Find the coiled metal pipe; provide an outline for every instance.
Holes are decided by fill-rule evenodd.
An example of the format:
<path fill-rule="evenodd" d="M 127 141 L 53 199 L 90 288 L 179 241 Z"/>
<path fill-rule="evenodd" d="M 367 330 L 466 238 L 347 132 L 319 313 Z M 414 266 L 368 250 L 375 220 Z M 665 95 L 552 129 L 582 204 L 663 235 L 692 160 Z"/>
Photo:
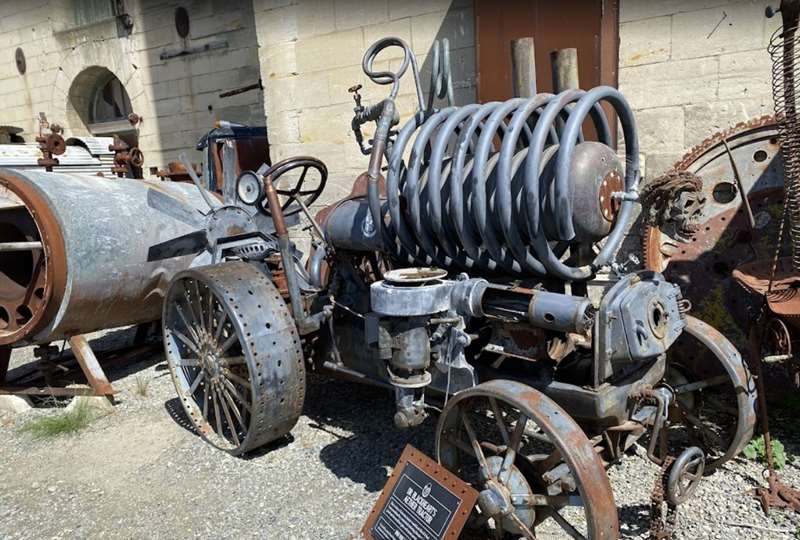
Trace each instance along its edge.
<path fill-rule="evenodd" d="M 377 190 L 369 191 L 372 220 L 383 225 L 383 246 L 395 256 L 409 263 L 525 275 L 549 275 L 569 281 L 588 279 L 599 268 L 609 263 L 621 242 L 633 208 L 639 177 L 638 141 L 632 111 L 622 94 L 612 87 L 598 87 L 589 91 L 568 90 L 557 95 L 540 94 L 530 98 L 446 108 L 438 111 L 420 111 L 403 126 L 387 153 L 388 169 L 387 179 L 388 219 L 383 217 Z M 577 235 L 574 205 L 576 187 L 574 166 L 584 144 L 582 130 L 585 120 L 590 119 L 607 154 L 613 156 L 610 128 L 600 102 L 611 104 L 621 122 L 626 150 L 624 193 L 615 194 L 620 203 L 615 222 L 598 254 L 587 264 L 572 267 L 560 259 L 569 244 L 588 240 Z M 564 120 L 563 129 L 559 129 L 558 118 Z"/>

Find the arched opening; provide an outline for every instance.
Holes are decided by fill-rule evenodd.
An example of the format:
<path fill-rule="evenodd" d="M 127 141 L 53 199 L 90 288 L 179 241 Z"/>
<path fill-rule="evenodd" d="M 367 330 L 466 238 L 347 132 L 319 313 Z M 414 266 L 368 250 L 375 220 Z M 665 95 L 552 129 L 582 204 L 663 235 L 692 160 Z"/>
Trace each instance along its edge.
<path fill-rule="evenodd" d="M 104 136 L 118 135 L 131 146 L 137 146 L 137 135 L 135 127 L 129 122 L 128 117 L 133 111 L 129 96 L 122 83 L 109 69 L 98 66 L 91 66 L 78 74 L 73 81 L 68 94 L 68 121 L 73 133 L 77 135 L 82 131 L 85 135 Z"/>

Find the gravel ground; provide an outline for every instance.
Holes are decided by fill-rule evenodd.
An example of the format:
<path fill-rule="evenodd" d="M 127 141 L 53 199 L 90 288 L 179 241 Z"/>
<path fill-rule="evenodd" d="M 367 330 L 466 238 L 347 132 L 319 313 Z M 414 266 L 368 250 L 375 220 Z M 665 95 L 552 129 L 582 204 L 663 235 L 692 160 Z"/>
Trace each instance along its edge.
<path fill-rule="evenodd" d="M 45 408 L 14 416 L 0 416 L 0 478 L 0 538 L 231 538 L 254 537 L 274 539 L 343 539 L 360 528 L 406 443 L 433 455 L 434 420 L 414 430 L 402 432 L 392 428 L 393 401 L 387 391 L 310 375 L 305 411 L 290 438 L 245 459 L 234 458 L 203 443 L 189 428 L 174 392 L 161 354 L 112 375 L 120 392 L 115 412 L 97 420 L 79 434 L 39 442 L 18 431 L 32 416 L 53 413 Z M 740 459 L 703 481 L 695 497 L 681 508 L 676 539 L 799 538 L 800 516 L 778 509 L 765 518 L 757 502 L 745 494 L 759 479 L 762 467 Z M 619 510 L 623 538 L 647 538 L 649 494 L 658 469 L 635 451 L 609 472 Z M 777 419 L 775 431 L 791 453 L 800 455 L 800 433 L 793 428 L 795 418 Z M 781 471 L 789 485 L 800 486 L 800 460 Z M 137 377 L 149 381 L 147 396 L 137 395 Z M 14 364 L 26 361 L 31 351 L 15 351 Z M 539 539 L 561 538 L 544 527 L 538 534 Z M 128 340 L 130 333 L 117 333 L 105 340 Z"/>

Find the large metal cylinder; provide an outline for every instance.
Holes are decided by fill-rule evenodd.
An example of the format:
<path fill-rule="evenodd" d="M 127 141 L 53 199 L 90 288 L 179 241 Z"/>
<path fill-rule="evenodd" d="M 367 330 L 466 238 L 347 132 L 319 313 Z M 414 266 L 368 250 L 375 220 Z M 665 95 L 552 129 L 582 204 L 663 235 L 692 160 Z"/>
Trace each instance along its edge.
<path fill-rule="evenodd" d="M 7 200 L 0 208 L 0 345 L 43 343 L 79 334 L 159 319 L 164 292 L 173 274 L 188 267 L 195 255 L 185 250 L 177 256 L 169 257 L 170 250 L 151 248 L 169 246 L 169 242 L 203 229 L 203 219 L 199 211 L 207 208 L 197 188 L 191 184 L 147 181 L 28 170 L 0 169 L 0 194 Z"/>

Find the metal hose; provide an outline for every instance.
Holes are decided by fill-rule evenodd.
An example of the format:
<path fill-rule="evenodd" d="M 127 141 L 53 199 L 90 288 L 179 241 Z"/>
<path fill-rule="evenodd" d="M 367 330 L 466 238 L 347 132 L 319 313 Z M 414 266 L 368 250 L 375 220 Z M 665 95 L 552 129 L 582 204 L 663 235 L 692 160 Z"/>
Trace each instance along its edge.
<path fill-rule="evenodd" d="M 568 281 L 589 279 L 597 269 L 609 263 L 620 245 L 633 208 L 639 177 L 638 143 L 633 115 L 624 97 L 613 87 L 598 87 L 589 91 L 567 90 L 557 95 L 539 94 L 529 99 L 519 99 L 420 112 L 404 125 L 388 151 L 387 195 L 388 199 L 388 220 L 375 211 L 380 205 L 377 188 L 369 193 L 374 223 L 383 224 L 384 247 L 395 256 L 410 263 L 527 275 L 551 275 Z M 560 258 L 576 235 L 573 224 L 571 166 L 576 145 L 583 140 L 581 128 L 587 118 L 591 118 L 600 142 L 611 147 L 611 134 L 601 101 L 612 105 L 622 125 L 626 152 L 626 174 L 619 213 L 607 239 L 591 263 L 571 267 Z M 515 167 L 525 167 L 522 175 L 511 173 Z M 557 119 L 565 120 L 561 130 Z"/>

